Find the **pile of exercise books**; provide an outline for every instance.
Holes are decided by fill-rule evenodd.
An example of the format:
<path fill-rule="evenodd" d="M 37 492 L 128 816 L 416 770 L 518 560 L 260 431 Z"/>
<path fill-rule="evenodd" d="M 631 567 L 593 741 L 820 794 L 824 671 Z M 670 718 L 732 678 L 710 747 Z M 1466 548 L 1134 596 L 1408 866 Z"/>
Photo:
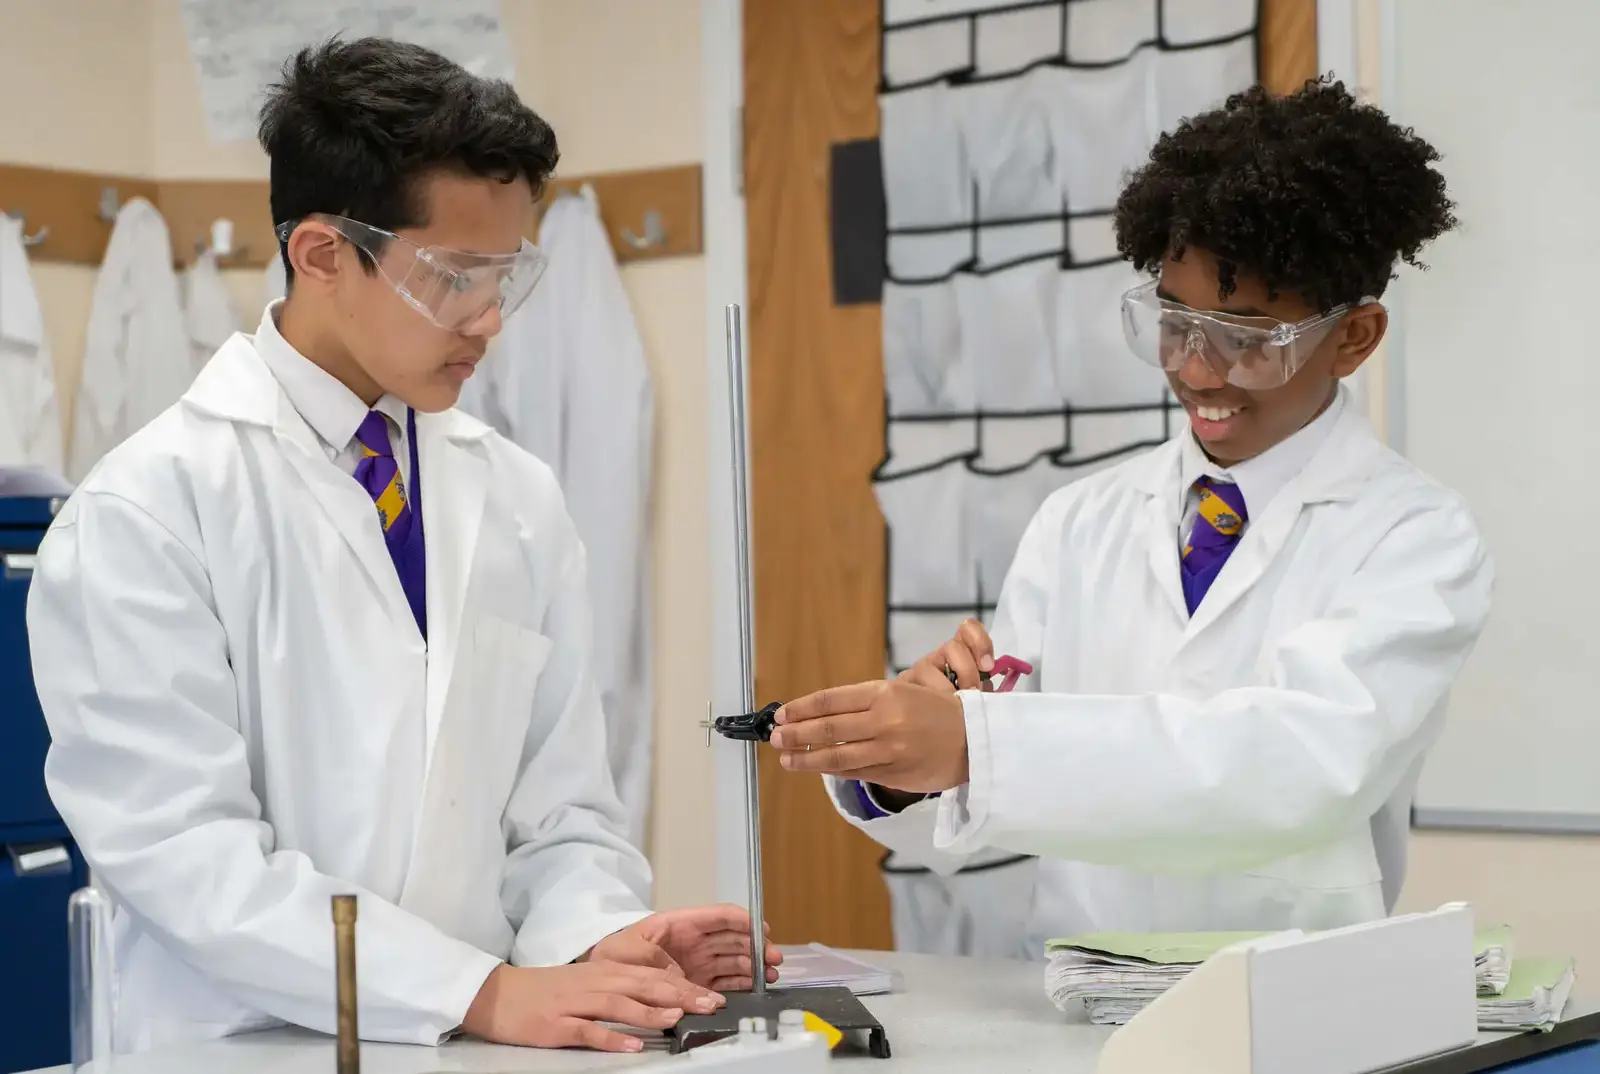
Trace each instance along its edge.
<path fill-rule="evenodd" d="M 779 968 L 778 988 L 846 987 L 855 995 L 872 995 L 902 990 L 902 980 L 899 973 L 883 968 L 819 943 L 806 945 L 782 946 L 783 961 Z"/>
<path fill-rule="evenodd" d="M 1047 948 L 1046 991 L 1062 1011 L 1081 1003 L 1093 1024 L 1124 1024 L 1149 1003 L 1222 948 L 1266 935 L 1247 932 L 1207 932 L 1199 933 L 1098 933 L 1049 941 Z M 1477 932 L 1476 959 L 1479 1025 L 1485 1029 L 1550 1029 L 1558 1021 L 1573 987 L 1574 967 L 1572 959 L 1513 958 L 1511 928 L 1497 925 Z"/>

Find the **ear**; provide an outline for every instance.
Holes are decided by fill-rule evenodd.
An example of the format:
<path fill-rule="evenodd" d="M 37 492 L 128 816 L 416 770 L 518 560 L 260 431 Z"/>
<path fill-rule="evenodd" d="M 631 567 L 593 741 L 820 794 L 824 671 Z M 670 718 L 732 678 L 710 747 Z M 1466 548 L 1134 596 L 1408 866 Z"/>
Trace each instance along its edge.
<path fill-rule="evenodd" d="M 1387 312 L 1379 303 L 1370 303 L 1355 308 L 1344 318 L 1335 337 L 1335 356 L 1331 371 L 1335 377 L 1344 378 L 1354 373 L 1374 351 L 1385 335 L 1388 321 Z"/>
<path fill-rule="evenodd" d="M 327 286 L 337 277 L 339 266 L 338 254 L 342 239 L 339 235 L 315 221 L 305 221 L 295 228 L 287 244 L 290 261 L 294 268 L 296 281 L 303 279 Z"/>

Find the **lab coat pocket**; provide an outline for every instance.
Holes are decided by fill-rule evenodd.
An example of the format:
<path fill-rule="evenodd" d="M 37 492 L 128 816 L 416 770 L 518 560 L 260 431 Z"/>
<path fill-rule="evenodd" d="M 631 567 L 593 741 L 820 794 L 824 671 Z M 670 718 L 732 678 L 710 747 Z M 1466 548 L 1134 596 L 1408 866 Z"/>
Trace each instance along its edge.
<path fill-rule="evenodd" d="M 952 876 L 941 876 L 888 855 L 881 866 L 890 893 L 896 950 L 947 956 L 1015 959 L 1028 958 L 1026 932 L 1038 876 L 1038 860 L 1001 851 L 981 853 L 974 862 Z"/>
<path fill-rule="evenodd" d="M 525 626 L 491 614 L 480 615 L 472 628 L 472 657 L 467 671 L 471 685 L 471 722 L 475 728 L 470 751 L 475 759 L 471 769 L 497 814 L 508 800 L 517 774 L 525 760 L 537 686 L 554 644 L 549 638 Z"/>
<path fill-rule="evenodd" d="M 992 411 L 1033 410 L 1058 406 L 1063 400 L 1055 381 L 1053 360 L 1058 266 L 1052 261 L 1029 264 L 982 276 L 963 275 L 956 278 L 956 298 L 963 358 L 975 384 L 980 408 Z"/>
<path fill-rule="evenodd" d="M 1286 917 L 1276 927 L 1329 928 L 1384 917 L 1386 912 L 1382 888 L 1382 873 L 1372 840 L 1370 822 L 1363 820 L 1352 827 L 1350 831 L 1325 845 L 1247 870 L 1244 879 L 1256 898 L 1284 905 Z"/>

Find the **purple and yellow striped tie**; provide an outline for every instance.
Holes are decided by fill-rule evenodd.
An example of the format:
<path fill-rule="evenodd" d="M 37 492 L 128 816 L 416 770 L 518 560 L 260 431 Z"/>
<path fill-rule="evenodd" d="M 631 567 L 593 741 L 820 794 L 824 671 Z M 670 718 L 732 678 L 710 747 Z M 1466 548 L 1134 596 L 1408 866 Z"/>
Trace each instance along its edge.
<path fill-rule="evenodd" d="M 1194 484 L 1200 495 L 1199 507 L 1191 534 L 1183 552 L 1181 568 L 1183 588 L 1187 607 L 1192 615 L 1236 546 L 1248 519 L 1244 497 L 1237 485 L 1213 481 L 1203 477 Z"/>
<path fill-rule="evenodd" d="M 413 476 L 413 494 L 409 497 L 390 441 L 388 421 L 380 411 L 372 410 L 363 420 L 356 435 L 363 454 L 355 466 L 354 477 L 374 500 L 388 550 L 419 628 L 426 638 L 425 561 L 417 471 L 415 414 L 407 414 Z"/>

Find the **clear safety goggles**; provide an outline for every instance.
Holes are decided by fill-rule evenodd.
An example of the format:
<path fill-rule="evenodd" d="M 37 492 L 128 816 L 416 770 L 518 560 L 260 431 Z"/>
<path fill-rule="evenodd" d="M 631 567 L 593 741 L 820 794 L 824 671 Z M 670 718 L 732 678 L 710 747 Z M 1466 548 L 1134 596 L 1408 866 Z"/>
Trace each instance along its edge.
<path fill-rule="evenodd" d="M 1301 368 L 1339 320 L 1356 307 L 1349 303 L 1292 324 L 1269 317 L 1242 316 L 1200 311 L 1157 296 L 1158 282 L 1153 280 L 1125 292 L 1121 302 L 1123 327 L 1128 344 L 1139 359 L 1169 372 L 1177 372 L 1194 353 L 1228 383 L 1251 391 L 1282 387 Z"/>
<path fill-rule="evenodd" d="M 485 254 L 460 251 L 438 246 L 421 246 L 391 232 L 340 216 L 319 214 L 308 218 L 327 224 L 369 257 L 400 297 L 438 326 L 448 331 L 463 331 L 478 322 L 491 308 L 498 308 L 502 317 L 509 317 L 527 298 L 546 269 L 547 258 L 526 238 L 517 252 L 506 254 Z M 287 221 L 277 228 L 278 241 L 285 243 L 301 221 Z"/>

